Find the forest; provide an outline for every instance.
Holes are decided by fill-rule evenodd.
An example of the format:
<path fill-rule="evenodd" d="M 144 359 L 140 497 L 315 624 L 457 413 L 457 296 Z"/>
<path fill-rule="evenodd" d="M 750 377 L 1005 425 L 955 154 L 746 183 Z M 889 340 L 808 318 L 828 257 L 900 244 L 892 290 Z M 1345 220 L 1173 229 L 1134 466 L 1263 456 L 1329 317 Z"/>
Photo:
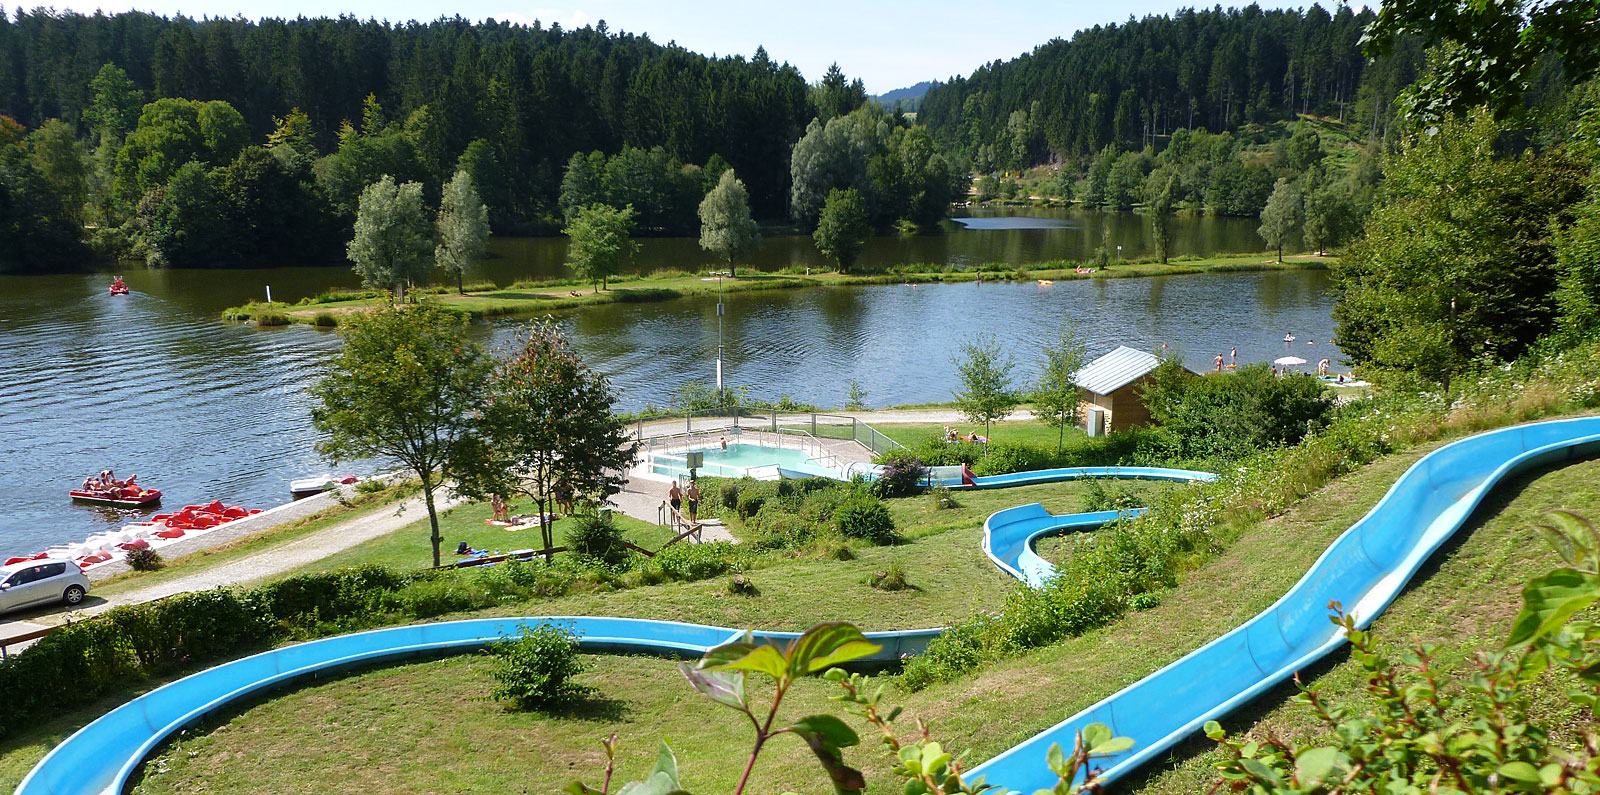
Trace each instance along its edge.
<path fill-rule="evenodd" d="M 1391 134 L 1397 97 L 1422 71 L 1423 39 L 1403 37 L 1389 54 L 1369 60 L 1361 52 L 1362 33 L 1373 20 L 1372 12 L 1342 5 L 1331 15 L 1318 4 L 1302 9 L 1264 11 L 1254 4 L 1241 9 L 1192 9 L 1079 31 L 1069 40 L 1055 39 L 1011 61 L 991 63 L 966 77 L 933 84 L 921 101 L 917 115 L 941 143 L 971 160 L 977 170 L 1018 169 L 1053 158 L 1081 165 L 1109 146 L 1136 152 L 1181 128 L 1225 132 L 1307 114 L 1357 123 L 1382 140 Z"/>

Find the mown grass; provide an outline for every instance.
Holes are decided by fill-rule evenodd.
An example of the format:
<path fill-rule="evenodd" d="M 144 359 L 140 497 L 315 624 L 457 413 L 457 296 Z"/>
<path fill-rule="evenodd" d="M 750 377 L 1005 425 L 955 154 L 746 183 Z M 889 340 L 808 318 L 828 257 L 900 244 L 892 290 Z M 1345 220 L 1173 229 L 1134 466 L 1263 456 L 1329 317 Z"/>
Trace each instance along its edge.
<path fill-rule="evenodd" d="M 715 278 L 672 271 L 613 279 L 609 289 L 596 292 L 591 285 L 571 279 L 515 284 L 502 289 L 483 284 L 465 296 L 438 286 L 417 291 L 443 307 L 479 317 L 534 314 L 558 309 L 607 304 L 662 301 L 709 294 L 817 287 L 992 280 L 1122 278 L 1214 272 L 1325 268 L 1328 259 L 1311 256 L 1288 257 L 1282 265 L 1265 252 L 1200 258 L 1173 258 L 1166 265 L 1155 261 L 1129 261 L 1088 275 L 1074 272 L 1083 263 L 1063 261 L 1038 263 L 1028 266 L 988 265 L 968 270 L 933 264 L 898 266 L 886 272 L 843 274 L 814 269 L 809 275 L 803 269 L 787 268 L 778 273 L 743 272 L 737 279 L 723 279 L 720 288 Z M 253 303 L 224 310 L 223 319 L 237 321 L 270 316 L 275 323 L 280 315 L 291 322 L 325 325 L 342 313 L 363 309 L 385 299 L 367 291 L 324 295 L 295 306 Z"/>
<path fill-rule="evenodd" d="M 431 533 L 426 514 L 419 512 L 416 520 L 399 529 L 273 578 L 332 570 L 359 565 L 374 564 L 400 570 L 432 567 Z M 496 553 L 532 548 L 542 548 L 542 537 L 537 526 L 505 528 L 484 523 L 492 516 L 492 507 L 481 503 L 469 503 L 441 512 L 440 519 L 442 562 L 446 564 L 464 559 L 452 554 L 460 542 L 465 542 L 474 549 L 486 549 Z M 614 513 L 613 520 L 623 529 L 626 540 L 645 548 L 655 550 L 673 537 L 671 532 L 657 525 Z M 555 538 L 558 546 L 565 544 L 565 534 L 575 523 L 569 516 L 554 523 Z M 509 510 L 513 514 L 537 511 L 532 506 L 513 504 Z"/>
<path fill-rule="evenodd" d="M 745 756 L 747 728 L 733 714 L 698 697 L 665 660 L 599 657 L 583 681 L 600 689 L 598 701 L 563 715 L 514 714 L 480 698 L 491 686 L 484 657 L 471 655 L 361 673 L 245 707 L 164 750 L 137 792 L 364 792 L 376 789 L 510 791 L 522 785 L 552 791 L 575 776 L 597 781 L 603 760 L 596 740 L 615 730 L 624 737 L 620 780 L 643 775 L 659 739 L 669 739 L 678 750 L 686 784 L 694 791 L 729 790 Z M 1427 450 L 1416 449 L 1384 459 L 1319 491 L 1283 516 L 1250 528 L 1229 551 L 1165 594 L 1161 605 L 1101 630 L 986 667 L 968 679 L 893 698 L 908 707 L 903 722 L 923 718 L 949 747 L 973 749 L 973 760 L 987 758 L 1171 661 L 1260 611 L 1291 585 L 1329 542 L 1375 503 L 1401 471 Z M 1461 541 L 1439 552 L 1374 629 L 1392 645 L 1427 639 L 1443 645 L 1442 664 L 1463 671 L 1472 650 L 1498 644 L 1518 606 L 1521 583 L 1556 563 L 1553 555 L 1524 528 L 1544 510 L 1559 505 L 1600 515 L 1600 462 L 1591 461 L 1531 475 L 1498 490 L 1461 533 Z M 1197 792 L 1212 784 L 1210 743 L 1198 738 L 1152 766 L 1128 786 L 1139 792 Z M 825 783 L 799 743 L 778 743 L 757 769 L 758 791 L 814 791 Z M 1284 705 L 1290 688 L 1279 688 L 1231 719 L 1232 725 L 1294 737 L 1315 730 L 1305 711 Z M 1338 658 L 1315 672 L 1329 697 L 1360 700 L 1363 688 L 1355 666 Z M 830 583 L 810 583 L 808 590 L 847 614 L 864 602 L 927 594 L 928 590 L 854 597 Z M 810 679 L 786 701 L 786 716 L 838 710 L 825 700 L 829 685 Z M 880 750 L 865 747 L 849 754 L 867 769 L 875 792 L 890 785 Z M 1536 709 L 1546 721 L 1565 721 L 1558 699 L 1536 699 Z M 738 604 L 765 602 L 776 596 L 764 581 L 761 598 L 727 597 Z M 908 580 L 920 586 L 918 572 L 908 567 Z"/>

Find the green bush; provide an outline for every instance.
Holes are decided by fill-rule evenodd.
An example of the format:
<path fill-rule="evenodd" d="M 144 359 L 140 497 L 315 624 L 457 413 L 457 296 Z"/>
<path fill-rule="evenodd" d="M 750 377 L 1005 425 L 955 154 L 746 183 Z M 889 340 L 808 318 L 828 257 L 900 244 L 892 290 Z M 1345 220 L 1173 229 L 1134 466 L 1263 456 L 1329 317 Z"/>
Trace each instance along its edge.
<path fill-rule="evenodd" d="M 907 581 L 904 570 L 899 563 L 892 563 L 887 569 L 873 572 L 867 579 L 867 583 L 875 589 L 885 591 L 901 591 L 912 587 Z"/>
<path fill-rule="evenodd" d="M 879 457 L 876 462 L 882 467 L 872 485 L 872 490 L 875 495 L 882 498 L 902 497 L 917 493 L 921 489 L 927 467 L 921 459 L 908 451 L 898 450 Z"/>
<path fill-rule="evenodd" d="M 519 710 L 546 709 L 563 706 L 591 695 L 594 689 L 570 681 L 587 668 L 579 655 L 577 639 L 569 632 L 548 624 L 532 627 L 523 627 L 517 637 L 502 640 L 491 645 L 490 650 L 497 660 L 492 673 L 498 684 L 491 694 L 494 699 L 509 702 Z"/>
<path fill-rule="evenodd" d="M 863 493 L 854 495 L 839 506 L 834 515 L 834 519 L 839 532 L 847 537 L 863 539 L 879 545 L 894 543 L 898 538 L 892 518 L 886 506 L 879 498 Z"/>
<path fill-rule="evenodd" d="M 801 516 L 789 511 L 777 503 L 766 504 L 746 525 L 753 531 L 752 545 L 758 549 L 796 549 L 810 544 L 816 536 L 814 525 Z"/>
<path fill-rule="evenodd" d="M 1083 512 L 1095 512 L 1113 510 L 1126 510 L 1144 507 L 1143 501 L 1134 487 L 1126 482 L 1111 478 L 1097 478 L 1085 479 L 1086 488 L 1081 500 L 1081 508 Z"/>
<path fill-rule="evenodd" d="M 164 565 L 162 557 L 155 549 L 148 547 L 129 548 L 125 554 L 125 560 L 131 569 L 138 571 L 154 571 L 160 569 Z"/>
<path fill-rule="evenodd" d="M 455 577 L 415 581 L 396 592 L 386 601 L 385 606 L 392 610 L 405 613 L 415 618 L 430 618 L 450 613 L 466 611 L 478 606 L 467 589 Z"/>
<path fill-rule="evenodd" d="M 597 516 L 579 516 L 567 533 L 566 538 L 569 549 L 577 554 L 591 558 L 610 566 L 624 565 L 629 559 L 629 551 L 624 544 L 623 533 L 616 524 Z"/>
<path fill-rule="evenodd" d="M 663 582 L 686 582 L 699 581 L 742 569 L 744 565 L 744 554 L 733 544 L 726 542 L 699 544 L 681 542 L 665 548 L 637 568 L 637 575 L 641 584 L 653 584 Z"/>
<path fill-rule="evenodd" d="M 313 325 L 320 328 L 333 328 L 338 326 L 338 318 L 333 312 L 317 312 L 313 319 Z"/>

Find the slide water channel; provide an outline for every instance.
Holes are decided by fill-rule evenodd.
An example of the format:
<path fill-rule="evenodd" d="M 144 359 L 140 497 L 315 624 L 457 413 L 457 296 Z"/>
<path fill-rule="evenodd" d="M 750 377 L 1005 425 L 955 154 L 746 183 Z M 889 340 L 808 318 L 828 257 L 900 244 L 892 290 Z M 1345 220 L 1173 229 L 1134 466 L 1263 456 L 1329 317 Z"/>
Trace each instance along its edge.
<path fill-rule="evenodd" d="M 1223 636 L 1102 701 L 973 768 L 970 773 L 1013 792 L 1029 792 L 1055 784 L 1044 760 L 1052 742 L 1071 748 L 1076 731 L 1097 721 L 1136 741 L 1133 749 L 1105 761 L 1104 782 L 1117 779 L 1199 729 L 1205 721 L 1224 715 L 1342 645 L 1345 641 L 1326 613 L 1329 600 L 1340 601 L 1364 629 L 1393 601 L 1424 561 L 1462 525 L 1493 486 L 1517 471 L 1600 454 L 1600 416 L 1526 424 L 1468 437 L 1435 450 L 1408 469 L 1367 515 L 1337 538 L 1294 587 L 1268 609 Z M 477 648 L 514 633 L 519 625 L 547 622 L 571 629 L 585 650 L 696 656 L 743 633 L 733 628 L 609 617 L 529 617 L 441 622 L 356 633 L 288 646 L 213 667 L 143 694 L 90 723 L 52 750 L 18 786 L 17 795 L 118 793 L 151 750 L 176 731 L 252 693 L 319 673 L 416 655 Z M 984 551 L 999 568 L 1033 585 L 1050 575 L 1049 565 L 1031 552 L 1032 541 L 1042 535 L 1089 529 L 1119 516 L 1117 512 L 1055 516 L 1036 504 L 998 511 L 985 522 Z M 977 479 L 976 488 L 995 488 L 1090 477 L 1210 479 L 1205 473 L 1126 467 L 1048 470 Z M 938 629 L 866 633 L 884 647 L 877 658 L 886 661 L 924 649 Z M 755 632 L 756 640 L 784 644 L 796 633 Z"/>

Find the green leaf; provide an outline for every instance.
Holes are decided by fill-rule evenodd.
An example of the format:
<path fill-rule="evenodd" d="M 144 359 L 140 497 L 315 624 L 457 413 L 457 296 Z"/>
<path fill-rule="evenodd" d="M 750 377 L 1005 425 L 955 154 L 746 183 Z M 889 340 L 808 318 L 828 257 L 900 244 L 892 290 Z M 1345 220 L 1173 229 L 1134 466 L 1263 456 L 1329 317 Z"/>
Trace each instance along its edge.
<path fill-rule="evenodd" d="M 1082 729 L 1083 747 L 1091 748 L 1102 744 L 1113 739 L 1113 731 L 1103 723 L 1091 723 Z"/>
<path fill-rule="evenodd" d="M 580 781 L 571 781 L 562 791 L 570 795 L 603 795 L 602 791 L 591 788 Z"/>
<path fill-rule="evenodd" d="M 704 668 L 710 670 L 747 670 L 766 674 L 776 680 L 781 680 L 788 674 L 789 668 L 781 654 L 774 647 L 766 645 L 730 644 L 728 646 L 741 646 L 747 648 L 736 650 L 745 652 L 728 662 L 718 664 L 706 665 L 701 661 Z M 719 650 L 713 649 L 708 656 Z"/>
<path fill-rule="evenodd" d="M 1331 773 L 1338 758 L 1338 751 L 1336 747 L 1327 746 L 1308 749 L 1300 753 L 1296 759 L 1296 774 L 1302 786 L 1321 782 Z"/>
<path fill-rule="evenodd" d="M 702 670 L 689 663 L 679 663 L 679 669 L 697 690 L 715 702 L 743 711 L 748 711 L 745 700 L 745 673 L 741 671 Z"/>
<path fill-rule="evenodd" d="M 1600 600 L 1600 577 L 1568 568 L 1563 568 L 1535 578 L 1528 583 L 1523 590 L 1524 606 L 1515 621 L 1508 645 L 1515 647 L 1529 644 L 1558 630 L 1572 615 Z"/>
<path fill-rule="evenodd" d="M 1093 756 L 1105 756 L 1126 751 L 1134 746 L 1135 742 L 1131 737 L 1117 737 L 1090 747 L 1088 753 Z"/>
<path fill-rule="evenodd" d="M 799 677 L 842 663 L 868 656 L 882 650 L 882 646 L 868 642 L 858 628 L 846 622 L 828 622 L 813 626 L 792 644 L 787 651 L 789 669 L 792 676 Z"/>
<path fill-rule="evenodd" d="M 1210 739 L 1219 742 L 1226 738 L 1226 732 L 1217 720 L 1208 720 L 1204 725 L 1203 730 L 1206 736 Z"/>
<path fill-rule="evenodd" d="M 1278 773 L 1270 767 L 1256 759 L 1246 757 L 1239 760 L 1244 769 L 1258 780 L 1281 786 L 1282 780 Z"/>
<path fill-rule="evenodd" d="M 1502 765 L 1497 771 L 1500 776 L 1520 782 L 1539 783 L 1539 772 L 1532 764 L 1520 761 L 1514 761 Z"/>
<path fill-rule="evenodd" d="M 865 788 L 865 780 L 861 771 L 844 764 L 841 747 L 854 746 L 860 742 L 857 734 L 836 717 L 829 715 L 815 715 L 804 718 L 791 726 L 789 730 L 800 736 L 812 750 L 827 772 L 837 793 L 856 793 Z"/>
<path fill-rule="evenodd" d="M 1050 770 L 1060 776 L 1064 777 L 1068 771 L 1065 755 L 1059 743 L 1052 743 L 1047 755 L 1047 765 Z"/>
<path fill-rule="evenodd" d="M 825 714 L 804 717 L 789 728 L 798 733 L 812 733 L 821 736 L 833 745 L 841 748 L 854 746 L 859 743 L 859 737 L 855 731 L 837 717 Z"/>

